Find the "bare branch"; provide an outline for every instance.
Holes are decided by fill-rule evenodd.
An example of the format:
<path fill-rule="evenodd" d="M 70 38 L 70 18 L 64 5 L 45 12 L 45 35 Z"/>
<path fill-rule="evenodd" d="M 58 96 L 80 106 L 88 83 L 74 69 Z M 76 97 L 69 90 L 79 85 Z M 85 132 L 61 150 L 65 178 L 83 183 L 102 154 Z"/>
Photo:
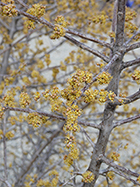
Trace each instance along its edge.
<path fill-rule="evenodd" d="M 1 178 L 0 177 L 0 181 L 1 181 L 6 184 L 7 187 L 12 187 L 9 182 Z"/>
<path fill-rule="evenodd" d="M 49 142 L 53 142 L 52 141 L 61 131 L 64 125 L 65 124 L 61 125 L 57 131 L 53 133 L 51 137 L 49 138 L 47 142 L 45 142 L 45 144 L 41 147 L 40 148 L 35 154 L 33 158 L 30 162 L 29 164 L 20 176 L 17 181 L 15 185 L 15 186 L 19 186 L 18 185 L 21 179 L 22 180 L 24 177 L 28 172 L 31 168 L 33 164 L 37 159 L 42 152 L 46 147 L 47 146 L 51 143 Z"/>
<path fill-rule="evenodd" d="M 93 37 L 85 35 L 75 31 L 69 30 L 71 29 L 66 29 L 66 32 L 70 34 L 72 34 L 76 36 L 80 37 L 87 40 L 97 43 L 105 47 L 112 49 L 112 46 L 108 43 L 102 40 L 97 39 Z"/>
<path fill-rule="evenodd" d="M 124 62 L 121 67 L 120 69 L 121 71 L 126 68 L 131 66 L 140 64 L 140 58 L 137 58 L 137 59 L 130 61 Z"/>
<path fill-rule="evenodd" d="M 135 180 L 131 178 L 127 175 L 122 172 L 117 170 L 113 168 L 110 168 L 110 171 L 112 171 L 120 176 L 121 176 L 128 180 L 132 182 L 133 184 L 138 185 L 140 186 L 140 183 Z"/>
<path fill-rule="evenodd" d="M 128 175 L 134 176 L 135 177 L 139 177 L 139 174 L 130 170 L 126 168 L 116 164 L 107 158 L 103 155 L 100 155 L 99 158 L 99 160 L 101 160 L 108 165 L 114 168 L 115 169 L 116 169 L 122 172 L 127 174 Z"/>
<path fill-rule="evenodd" d="M 140 42 L 137 42 L 129 46 L 126 46 L 125 51 L 125 53 L 132 50 L 136 49 L 140 47 Z"/>
<path fill-rule="evenodd" d="M 113 128 L 115 128 L 115 127 L 123 125 L 123 124 L 131 122 L 140 118 L 140 114 L 137 115 L 132 117 L 129 117 L 129 118 L 122 120 L 118 121 L 113 124 Z"/>
<path fill-rule="evenodd" d="M 137 31 L 133 36 L 124 43 L 124 47 L 125 46 L 133 40 L 136 36 L 137 35 L 140 33 L 140 31 Z"/>
<path fill-rule="evenodd" d="M 116 48 L 118 46 L 122 46 L 124 41 L 124 30 L 125 14 L 125 5 L 126 1 L 124 0 L 118 0 L 118 4 L 117 19 L 117 23 L 116 27 L 117 25 L 116 32 L 116 40 L 115 44 Z"/>

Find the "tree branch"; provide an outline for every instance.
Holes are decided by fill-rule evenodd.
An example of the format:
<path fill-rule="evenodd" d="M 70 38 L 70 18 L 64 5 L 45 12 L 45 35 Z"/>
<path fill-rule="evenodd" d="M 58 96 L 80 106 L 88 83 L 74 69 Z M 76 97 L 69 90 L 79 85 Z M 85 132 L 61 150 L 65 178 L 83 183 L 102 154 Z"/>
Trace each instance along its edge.
<path fill-rule="evenodd" d="M 100 160 L 110 166 L 113 167 L 113 168 L 123 172 L 123 173 L 127 173 L 125 174 L 129 175 L 136 177 L 139 177 L 139 174 L 130 170 L 126 168 L 116 164 L 107 158 L 103 155 L 100 155 L 99 157 L 99 161 Z"/>
<path fill-rule="evenodd" d="M 88 51 L 93 54 L 104 60 L 105 62 L 109 62 L 109 58 L 104 55 L 98 51 L 95 50 L 80 42 L 73 38 L 67 34 L 66 33 L 64 37 L 79 47 L 87 51 Z M 43 24 L 43 25 L 47 25 L 49 28 L 54 29 L 55 25 L 54 27 L 54 24 L 51 23 L 44 19 L 43 17 L 39 18 L 36 17 L 21 10 L 15 9 L 17 10 L 19 14 L 23 15 L 28 18 L 37 22 L 39 22 Z M 0 1 L 0 5 L 4 6 L 7 4 L 5 4 L 1 2 Z"/>
<path fill-rule="evenodd" d="M 69 29 L 66 29 L 66 32 L 70 34 L 72 34 L 76 36 L 80 37 L 87 40 L 97 43 L 105 47 L 112 49 L 112 46 L 108 43 L 102 40 L 97 39 L 93 37 L 82 34 L 76 31 L 73 31 Z"/>
<path fill-rule="evenodd" d="M 140 118 L 140 114 L 137 115 L 132 117 L 129 117 L 129 118 L 122 120 L 118 121 L 113 124 L 113 128 L 115 128 L 115 127 L 123 125 L 123 124 L 131 122 Z"/>
<path fill-rule="evenodd" d="M 137 42 L 133 44 L 125 47 L 125 53 L 132 50 L 136 49 L 140 47 L 140 42 Z"/>
<path fill-rule="evenodd" d="M 137 58 L 137 59 L 130 61 L 124 62 L 121 67 L 120 69 L 121 71 L 126 68 L 131 66 L 140 64 L 140 58 Z"/>
<path fill-rule="evenodd" d="M 117 26 L 116 31 L 116 39 L 115 46 L 118 47 L 122 46 L 124 41 L 124 31 L 125 15 L 125 6 L 126 0 L 118 0 L 118 4 L 117 2 L 118 6 L 117 17 L 117 21 L 116 28 Z"/>

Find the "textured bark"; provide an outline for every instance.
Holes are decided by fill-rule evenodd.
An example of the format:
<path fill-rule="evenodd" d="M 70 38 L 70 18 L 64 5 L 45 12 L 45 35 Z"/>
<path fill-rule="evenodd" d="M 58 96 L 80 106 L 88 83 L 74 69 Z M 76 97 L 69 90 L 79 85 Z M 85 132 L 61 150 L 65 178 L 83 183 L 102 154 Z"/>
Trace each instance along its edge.
<path fill-rule="evenodd" d="M 109 138 L 110 135 L 113 128 L 113 123 L 115 108 L 116 108 L 114 104 L 108 103 L 107 103 L 105 107 L 103 120 L 102 121 L 101 125 L 101 129 L 99 132 L 98 140 L 97 141 L 94 148 L 90 164 L 88 170 L 89 170 L 93 173 L 95 177 L 93 181 L 90 183 L 85 183 L 84 182 L 83 187 L 94 187 L 97 180 L 99 176 L 99 171 L 103 160 L 99 159 L 100 155 L 104 155 Z M 117 14 L 116 37 L 116 41 L 114 44 L 113 52 L 113 56 L 117 53 L 121 54 L 120 55 L 117 60 L 112 63 L 109 69 L 109 72 L 112 76 L 113 77 L 111 81 L 108 86 L 107 91 L 113 91 L 117 96 L 120 76 L 120 70 L 122 61 L 124 54 L 125 53 L 121 53 L 121 48 L 123 44 L 124 32 L 125 11 L 125 0 L 119 0 L 117 3 L 118 7 L 117 8 Z"/>

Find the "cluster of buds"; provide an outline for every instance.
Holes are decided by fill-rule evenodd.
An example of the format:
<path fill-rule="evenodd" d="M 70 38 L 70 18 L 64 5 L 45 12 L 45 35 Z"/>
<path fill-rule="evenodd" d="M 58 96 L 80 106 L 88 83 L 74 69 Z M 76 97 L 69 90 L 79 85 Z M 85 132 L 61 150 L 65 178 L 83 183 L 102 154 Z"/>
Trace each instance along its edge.
<path fill-rule="evenodd" d="M 136 70 L 132 76 L 133 80 L 135 80 L 138 84 L 140 81 L 140 71 L 138 70 Z"/>
<path fill-rule="evenodd" d="M 65 35 L 65 31 L 64 26 L 65 28 L 68 24 L 69 26 L 69 22 L 65 21 L 64 17 L 61 15 L 59 16 L 57 16 L 57 18 L 55 20 L 56 23 L 54 29 L 52 36 L 51 34 L 51 39 L 57 39 L 64 36 Z"/>
<path fill-rule="evenodd" d="M 108 72 L 104 72 L 100 74 L 97 78 L 97 79 L 100 85 L 101 84 L 108 84 L 112 78 L 112 77 Z"/>
<path fill-rule="evenodd" d="M 81 180 L 86 183 L 91 183 L 94 179 L 94 174 L 90 171 L 86 171 L 86 172 L 82 174 L 83 179 Z"/>
<path fill-rule="evenodd" d="M 46 7 L 38 3 L 38 4 L 31 5 L 33 6 L 31 8 L 27 10 L 27 14 L 28 13 L 32 15 L 37 17 L 38 18 L 39 18 L 44 15 L 45 11 L 45 9 Z"/>
<path fill-rule="evenodd" d="M 14 1 L 12 0 L 8 0 L 7 4 L 8 2 L 8 4 L 2 7 L 0 7 L 0 12 L 2 15 L 3 16 L 7 16 L 12 17 L 13 16 L 17 16 L 18 11 L 14 8 L 17 6 L 14 5 Z"/>
<path fill-rule="evenodd" d="M 28 106 L 31 102 L 31 100 L 28 94 L 24 92 L 23 91 L 20 95 L 20 97 L 19 102 L 22 108 L 26 108 L 26 106 Z"/>

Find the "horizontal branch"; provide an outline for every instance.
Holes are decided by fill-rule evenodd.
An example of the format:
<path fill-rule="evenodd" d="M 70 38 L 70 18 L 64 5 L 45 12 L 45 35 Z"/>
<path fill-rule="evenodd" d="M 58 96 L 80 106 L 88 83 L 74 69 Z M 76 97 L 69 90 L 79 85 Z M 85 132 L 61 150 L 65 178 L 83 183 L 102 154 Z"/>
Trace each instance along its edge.
<path fill-rule="evenodd" d="M 125 53 L 132 50 L 136 49 L 140 47 L 140 42 L 137 42 L 133 44 L 125 47 Z"/>
<path fill-rule="evenodd" d="M 97 39 L 93 37 L 82 34 L 76 31 L 73 31 L 69 29 L 66 29 L 66 32 L 70 34 L 72 34 L 81 38 L 94 42 L 99 44 L 105 47 L 112 49 L 112 46 L 108 43 L 102 40 Z"/>
<path fill-rule="evenodd" d="M 131 42 L 136 36 L 137 35 L 140 33 L 140 29 L 139 31 L 135 32 L 133 36 L 125 42 L 123 46 L 127 46 L 127 44 Z"/>
<path fill-rule="evenodd" d="M 140 64 L 140 58 L 137 58 L 137 59 L 130 61 L 124 62 L 121 67 L 120 69 L 121 71 L 126 68 L 128 67 L 132 67 L 131 66 Z"/>
<path fill-rule="evenodd" d="M 99 159 L 103 162 L 107 164 L 109 166 L 113 167 L 113 168 L 123 172 L 123 173 L 127 173 L 125 174 L 130 175 L 138 178 L 139 176 L 139 174 L 130 170 L 126 168 L 116 164 L 104 156 L 102 155 L 100 155 Z"/>
<path fill-rule="evenodd" d="M 67 34 L 66 33 L 64 37 L 76 45 L 82 49 L 86 50 L 87 51 L 100 58 L 106 62 L 108 63 L 109 62 L 109 58 L 98 51 L 93 49 L 92 48 L 88 46 L 83 43 L 79 42 L 79 41 L 72 37 Z"/>
<path fill-rule="evenodd" d="M 113 124 L 113 128 L 115 128 L 115 127 L 123 125 L 123 124 L 131 122 L 140 118 L 140 114 L 138 114 L 138 115 L 130 117 L 126 119 L 118 121 Z"/>
<path fill-rule="evenodd" d="M 39 113 L 37 114 L 41 115 L 53 118 L 62 120 L 66 120 L 66 118 L 62 116 L 57 115 L 48 113 L 46 112 L 42 112 L 37 110 L 33 110 L 29 108 L 22 108 L 14 107 L 4 106 L 3 109 L 5 112 L 6 110 L 15 111 L 27 113 Z"/>
<path fill-rule="evenodd" d="M 27 113 L 38 113 L 39 115 L 46 116 L 48 117 L 57 119 L 62 120 L 66 120 L 66 119 L 65 117 L 61 115 L 51 114 L 49 113 L 36 110 L 33 110 L 29 108 L 22 108 L 14 107 L 4 106 L 3 109 L 3 111 L 9 110 L 11 111 L 15 111 Z M 87 122 L 80 120 L 78 120 L 78 124 L 80 124 L 86 126 L 92 127 L 95 128 L 100 129 L 100 125 L 99 125 L 92 123 Z"/>
<path fill-rule="evenodd" d="M 131 178 L 129 178 L 131 177 L 127 175 L 122 172 L 117 170 L 113 168 L 110 168 L 110 171 L 112 171 L 120 176 L 121 176 L 128 180 L 132 182 L 133 184 L 138 185 L 140 186 L 140 183 L 138 181 Z"/>
<path fill-rule="evenodd" d="M 115 97 L 114 102 L 112 102 L 109 104 L 115 105 L 119 105 L 128 104 L 133 102 L 139 99 L 140 99 L 140 88 L 138 91 L 131 95 L 125 98 L 123 98 Z M 120 102 L 120 98 L 121 100 L 123 102 Z"/>

